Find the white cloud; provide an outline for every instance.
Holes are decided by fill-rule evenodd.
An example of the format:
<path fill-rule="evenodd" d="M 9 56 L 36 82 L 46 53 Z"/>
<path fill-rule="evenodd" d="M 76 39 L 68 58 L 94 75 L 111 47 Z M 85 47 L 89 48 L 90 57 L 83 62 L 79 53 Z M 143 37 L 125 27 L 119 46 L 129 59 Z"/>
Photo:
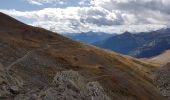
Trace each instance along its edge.
<path fill-rule="evenodd" d="M 31 4 L 40 5 L 42 5 L 42 3 L 35 1 L 31 0 L 27 1 Z"/>
<path fill-rule="evenodd" d="M 57 4 L 55 3 L 59 4 L 63 4 L 68 0 L 25 0 L 29 2 L 28 3 L 37 5 L 50 4 Z"/>
<path fill-rule="evenodd" d="M 79 0 L 79 3 L 77 3 L 81 6 L 89 6 L 90 4 L 90 0 Z"/>
<path fill-rule="evenodd" d="M 128 31 L 137 32 L 153 30 L 159 29 L 164 27 L 169 26 L 170 20 L 170 1 L 164 0 L 78 0 L 81 2 L 77 2 L 83 7 L 78 6 L 74 7 L 58 8 L 46 8 L 41 10 L 33 11 L 27 11 L 21 12 L 23 11 L 9 10 L 0 10 L 0 11 L 11 15 L 15 17 L 21 17 L 29 19 L 35 21 L 32 23 L 28 23 L 37 26 L 43 27 L 54 31 L 63 33 L 66 32 L 79 32 L 94 31 L 107 32 L 111 33 Z M 65 4 L 68 0 L 28 0 L 30 1 L 34 1 L 34 3 L 40 3 L 39 5 L 46 3 L 51 3 L 59 1 L 60 1 L 62 5 L 64 1 Z"/>
<path fill-rule="evenodd" d="M 165 25 L 156 25 L 152 24 L 140 25 L 120 25 L 108 26 L 104 26 L 100 27 L 95 25 L 80 25 L 77 29 L 73 28 L 70 26 L 66 24 L 60 23 L 62 22 L 57 23 L 53 22 L 37 22 L 39 23 L 35 23 L 32 25 L 48 29 L 49 30 L 60 33 L 74 33 L 87 32 L 91 31 L 95 32 L 99 32 L 114 33 L 122 33 L 126 31 L 133 32 L 144 32 L 156 30 L 163 28 L 167 28 L 167 26 Z"/>

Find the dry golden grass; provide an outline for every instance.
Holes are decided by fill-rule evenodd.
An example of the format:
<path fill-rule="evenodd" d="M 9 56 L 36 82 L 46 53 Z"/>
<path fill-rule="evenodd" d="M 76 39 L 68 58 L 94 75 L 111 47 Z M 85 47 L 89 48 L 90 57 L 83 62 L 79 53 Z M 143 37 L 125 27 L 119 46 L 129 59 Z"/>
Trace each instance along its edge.
<path fill-rule="evenodd" d="M 148 59 L 144 59 L 147 60 L 152 63 L 157 64 L 162 66 L 165 65 L 170 62 L 170 50 L 168 50 L 159 55 Z"/>

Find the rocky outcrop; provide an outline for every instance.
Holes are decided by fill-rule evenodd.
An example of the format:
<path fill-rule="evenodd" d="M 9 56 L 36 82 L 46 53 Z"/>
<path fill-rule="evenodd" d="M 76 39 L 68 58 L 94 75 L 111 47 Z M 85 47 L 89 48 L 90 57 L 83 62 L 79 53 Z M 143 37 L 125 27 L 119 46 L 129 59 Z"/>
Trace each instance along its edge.
<path fill-rule="evenodd" d="M 13 75 L 11 79 L 11 75 L 10 77 L 8 73 L 6 73 L 6 71 L 3 65 L 0 63 L 0 99 L 7 99 L 12 98 L 18 94 L 19 94 L 19 93 L 21 86 L 22 83 L 19 77 L 14 76 Z"/>
<path fill-rule="evenodd" d="M 163 95 L 169 99 L 167 100 L 170 100 L 170 63 L 168 64 L 160 69 L 160 70 L 155 73 L 154 80 L 155 83 L 161 92 L 162 94 Z"/>
<path fill-rule="evenodd" d="M 84 78 L 78 72 L 70 70 L 71 71 L 66 71 L 58 72 L 55 77 L 53 82 L 51 86 L 45 87 L 42 89 L 30 90 L 32 91 L 25 93 L 27 94 L 20 94 L 15 97 L 15 100 L 111 100 L 104 91 L 104 90 L 101 85 L 97 82 L 86 82 Z"/>
<path fill-rule="evenodd" d="M 106 94 L 103 89 L 101 85 L 97 82 L 86 82 L 84 78 L 79 74 L 77 73 L 79 72 L 73 71 L 63 71 L 65 72 L 58 73 L 55 78 L 54 81 L 55 85 L 58 85 L 56 86 L 63 88 L 61 87 L 65 88 L 65 93 L 62 94 L 65 95 L 63 99 L 66 98 L 68 98 L 68 100 L 78 100 L 82 99 L 89 100 L 111 100 Z M 79 96 L 75 96 L 73 95 L 72 97 L 72 94 L 80 95 Z M 71 97 L 66 97 L 69 96 Z M 79 98 L 74 98 L 77 97 Z M 70 92 L 71 91 L 73 92 Z"/>

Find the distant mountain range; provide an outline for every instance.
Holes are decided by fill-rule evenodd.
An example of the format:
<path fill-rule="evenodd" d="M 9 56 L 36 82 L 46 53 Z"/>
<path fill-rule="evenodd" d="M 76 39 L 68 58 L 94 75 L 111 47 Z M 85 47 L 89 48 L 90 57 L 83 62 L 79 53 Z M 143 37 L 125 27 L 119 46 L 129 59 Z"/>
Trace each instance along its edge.
<path fill-rule="evenodd" d="M 122 34 L 110 37 L 110 38 L 100 41 L 97 42 L 92 45 L 94 45 L 103 48 L 107 49 L 120 53 L 140 58 L 151 57 L 158 55 L 165 51 L 165 50 L 170 49 L 170 28 L 166 28 L 168 29 L 163 29 L 155 31 L 149 32 L 144 32 L 133 34 L 129 32 L 126 32 Z"/>
<path fill-rule="evenodd" d="M 111 34 L 100 32 L 83 32 L 81 33 L 69 33 L 63 34 L 63 36 L 73 39 L 73 40 L 85 43 L 90 44 L 94 43 L 98 41 L 101 41 L 115 35 L 116 34 Z"/>

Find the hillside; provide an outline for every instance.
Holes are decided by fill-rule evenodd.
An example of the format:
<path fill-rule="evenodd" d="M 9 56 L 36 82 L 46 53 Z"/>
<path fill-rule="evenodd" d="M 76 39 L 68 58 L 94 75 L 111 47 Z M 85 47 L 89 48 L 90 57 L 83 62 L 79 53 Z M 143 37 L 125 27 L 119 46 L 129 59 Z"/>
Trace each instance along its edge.
<path fill-rule="evenodd" d="M 146 62 L 140 60 L 101 49 L 88 45 L 73 41 L 57 34 L 44 29 L 30 26 L 24 24 L 0 12 L 0 80 L 0 99 L 11 100 L 15 99 L 16 100 L 67 100 L 164 100 L 164 98 L 159 92 L 153 84 L 153 77 L 152 75 L 159 67 Z"/>
<path fill-rule="evenodd" d="M 148 61 L 156 64 L 165 65 L 170 62 L 170 50 L 168 50 L 159 55 L 151 58 L 147 59 Z"/>
<path fill-rule="evenodd" d="M 145 32 L 133 34 L 128 32 L 122 33 L 124 34 L 117 35 L 105 40 L 94 43 L 94 45 L 98 46 L 99 47 L 107 49 L 120 53 L 128 55 L 135 57 L 141 58 L 145 58 L 152 57 L 158 55 L 167 50 L 170 49 L 170 29 L 163 29 L 159 30 L 150 32 Z"/>

